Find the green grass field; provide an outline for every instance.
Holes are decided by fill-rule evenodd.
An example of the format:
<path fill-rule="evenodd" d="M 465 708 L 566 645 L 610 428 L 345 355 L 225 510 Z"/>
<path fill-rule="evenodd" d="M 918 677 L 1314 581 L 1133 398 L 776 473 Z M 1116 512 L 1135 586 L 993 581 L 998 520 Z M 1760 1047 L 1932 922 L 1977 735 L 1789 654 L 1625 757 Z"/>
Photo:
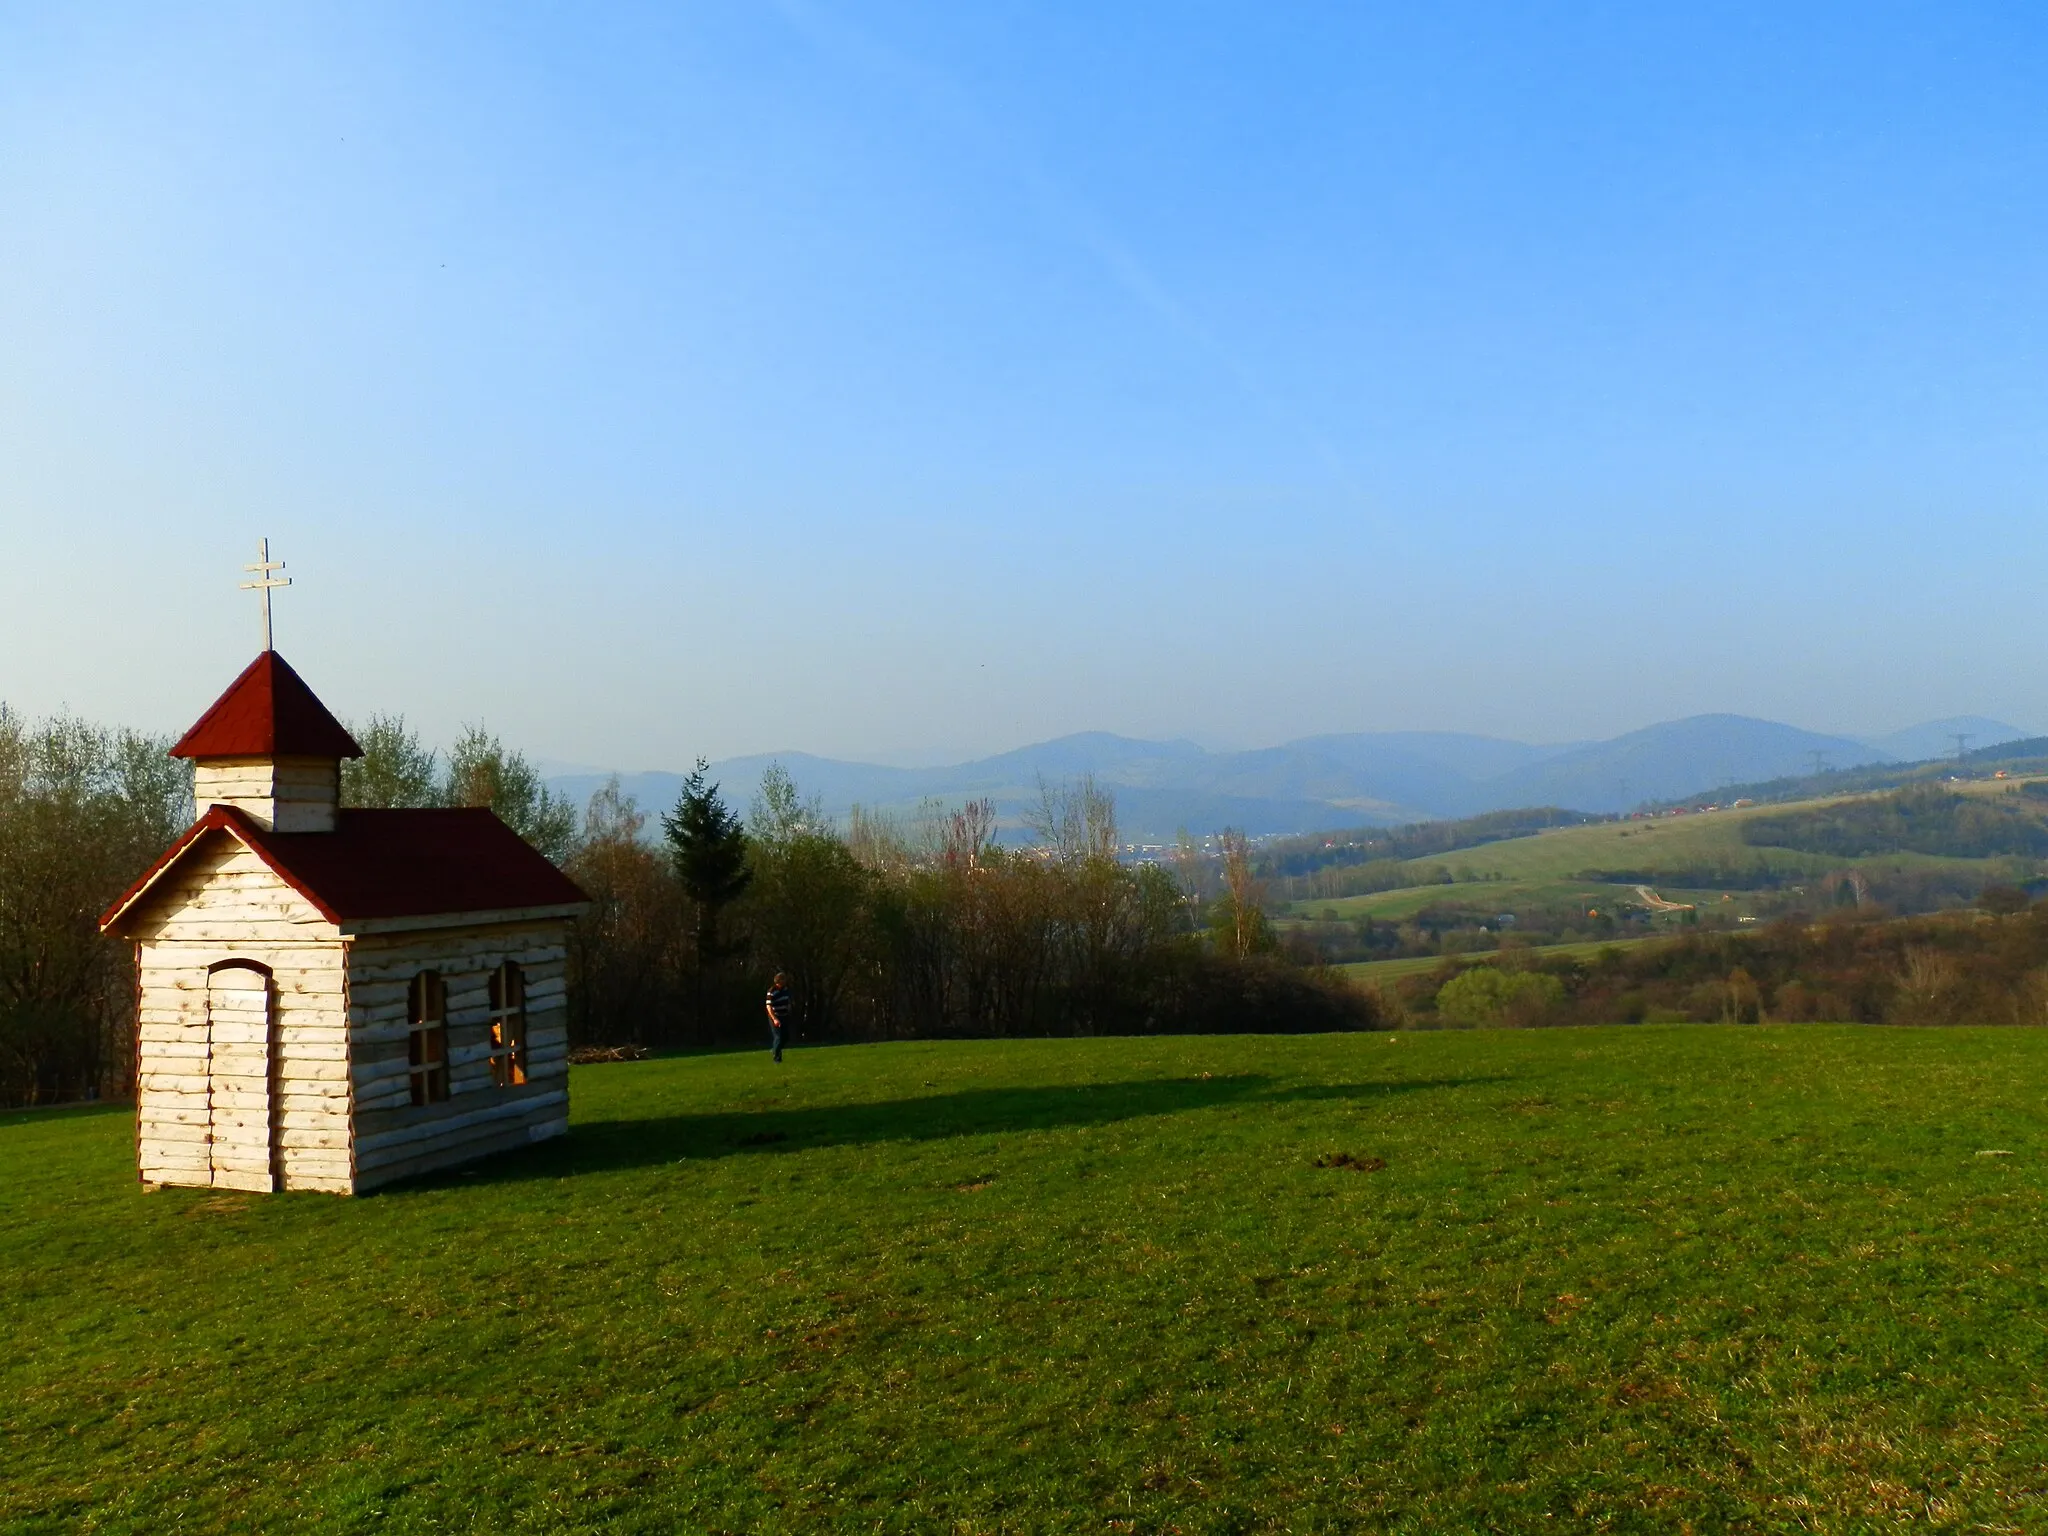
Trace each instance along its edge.
<path fill-rule="evenodd" d="M 1595 906 L 1613 895 L 1615 887 L 1602 883 L 1549 879 L 1450 884 L 1434 883 L 1348 897 L 1308 900 L 1292 904 L 1293 916 L 1326 919 L 1333 910 L 1338 918 L 1350 921 L 1366 915 L 1380 921 L 1403 922 L 1429 906 L 1454 905 L 1484 912 L 1534 905 Z"/>
<path fill-rule="evenodd" d="M 1481 951 L 1451 956 L 1429 955 L 1340 964 L 1331 968 L 1356 981 L 1375 983 L 1391 981 L 1403 976 L 1433 971 L 1449 959 L 1463 966 L 1501 959 L 1501 951 Z M 1522 957 L 1564 957 L 1589 958 L 1606 949 L 1626 950 L 1655 940 L 1652 936 L 1529 946 L 1513 952 Z"/>
<path fill-rule="evenodd" d="M 1587 868 L 1677 867 L 1725 860 L 1745 865 L 1763 863 L 1788 870 L 1832 868 L 1828 860 L 1790 850 L 1754 847 L 1742 841 L 1742 824 L 1758 815 L 1791 813 L 1813 802 L 1791 805 L 1752 808 L 1653 820 L 1610 822 L 1550 830 L 1535 835 L 1488 844 L 1433 859 L 1414 861 L 1416 868 L 1465 865 L 1482 872 L 1496 871 L 1509 880 L 1566 879 Z"/>
<path fill-rule="evenodd" d="M 1636 871 L 1652 876 L 1647 883 L 1662 899 L 1693 903 L 1724 918 L 1748 914 L 1755 904 L 1755 892 L 1681 887 L 1658 877 L 1660 870 L 1679 876 L 1704 868 L 1768 866 L 1789 878 L 1854 867 L 1927 870 L 1961 868 L 1992 877 L 2010 861 L 1892 854 L 1852 860 L 1744 843 L 1741 826 L 1749 819 L 1814 809 L 1833 802 L 1816 800 L 1638 821 L 1610 822 L 1556 829 L 1407 862 L 1405 870 L 1418 884 L 1358 896 L 1296 900 L 1285 909 L 1288 918 L 1363 918 L 1403 922 L 1430 906 L 1453 905 L 1478 911 L 1641 904 L 1632 882 L 1590 882 L 1580 877 L 1588 871 Z M 1967 794 L 2004 794 L 2007 784 L 1958 785 Z M 1443 869 L 1458 876 L 1452 884 L 1440 881 Z"/>
<path fill-rule="evenodd" d="M 124 1113 L 0 1115 L 0 1529 L 11 1531 L 1717 1531 L 2032 1531 L 2048 1528 L 2048 1033 L 1693 1027 L 1544 1032 L 908 1045 L 796 1052 L 780 1074 L 758 1053 L 577 1069 L 573 1136 L 477 1172 L 351 1200 L 136 1189 Z"/>
<path fill-rule="evenodd" d="M 1606 823 L 1556 829 L 1411 862 L 1407 867 L 1419 884 L 1359 896 L 1296 901 L 1287 911 L 1294 917 L 1322 917 L 1333 909 L 1340 918 L 1404 921 L 1428 906 L 1446 904 L 1506 910 L 1544 906 L 1596 906 L 1617 901 L 1638 905 L 1632 885 L 1591 882 L 1579 878 L 1587 870 L 1679 870 L 1720 863 L 1753 866 L 1763 862 L 1791 873 L 1810 873 L 1841 864 L 1787 850 L 1755 848 L 1741 841 L 1741 823 L 1753 815 L 1787 808 L 1767 807 L 1652 821 Z M 1659 894 L 1670 900 L 1719 899 L 1720 892 L 1667 892 L 1653 883 Z M 1431 883 L 1442 868 L 1461 874 L 1456 884 Z"/>

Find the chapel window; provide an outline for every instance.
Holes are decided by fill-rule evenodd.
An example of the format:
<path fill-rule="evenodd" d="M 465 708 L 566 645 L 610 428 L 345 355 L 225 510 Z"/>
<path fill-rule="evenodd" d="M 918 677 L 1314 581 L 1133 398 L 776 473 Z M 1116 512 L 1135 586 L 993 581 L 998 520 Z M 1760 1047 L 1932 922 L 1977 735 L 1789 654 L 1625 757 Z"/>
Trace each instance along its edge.
<path fill-rule="evenodd" d="M 408 1063 L 412 1104 L 419 1105 L 445 1101 L 449 1096 L 445 982 L 438 972 L 430 970 L 419 973 L 410 982 L 408 1002 Z"/>
<path fill-rule="evenodd" d="M 491 1074 L 496 1086 L 506 1087 L 525 1083 L 527 1062 L 526 1029 L 526 995 L 523 968 L 515 962 L 507 961 L 491 973 L 489 981 L 490 1024 L 489 1029 Z"/>

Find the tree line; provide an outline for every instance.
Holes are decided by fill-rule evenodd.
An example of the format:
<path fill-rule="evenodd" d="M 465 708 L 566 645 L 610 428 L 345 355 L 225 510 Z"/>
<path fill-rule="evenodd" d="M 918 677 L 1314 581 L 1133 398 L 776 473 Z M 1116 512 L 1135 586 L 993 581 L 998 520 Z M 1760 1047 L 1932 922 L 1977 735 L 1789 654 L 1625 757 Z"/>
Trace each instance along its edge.
<path fill-rule="evenodd" d="M 593 901 L 572 942 L 572 1034 L 578 1045 L 708 1046 L 758 1038 L 767 977 L 786 970 L 800 1006 L 799 1037 L 820 1041 L 946 1036 L 1373 1027 L 1373 1000 L 1275 952 L 1245 839 L 1230 835 L 1216 872 L 1120 864 L 1113 798 L 1089 783 L 1045 790 L 1028 849 L 1000 845 L 990 805 L 928 806 L 905 818 L 860 811 L 836 826 L 777 768 L 766 774 L 741 815 L 698 767 L 676 804 L 652 819 L 612 781 L 580 808 L 549 790 L 529 760 L 480 726 L 466 728 L 445 754 L 428 749 L 401 717 L 380 715 L 350 726 L 365 755 L 341 765 L 344 807 L 486 806 L 578 881 Z M 62 718 L 31 721 L 0 706 L 0 1105 L 126 1096 L 132 1089 L 133 970 L 128 945 L 99 936 L 96 918 L 192 821 L 191 767 L 168 757 L 169 739 Z"/>
<path fill-rule="evenodd" d="M 1793 813 L 1750 818 L 1742 826 L 1743 839 L 1752 845 L 1783 847 L 1840 859 L 1908 853 L 1957 858 L 2048 857 L 2048 825 L 2040 814 L 2038 797 L 2022 795 L 1966 795 L 1928 783 L 1869 797 L 1846 800 Z"/>
<path fill-rule="evenodd" d="M 1614 820 L 1612 816 L 1545 807 L 1492 811 L 1464 818 L 1428 821 L 1392 827 L 1348 828 L 1269 840 L 1259 852 L 1260 873 L 1282 883 L 1290 900 L 1346 894 L 1325 872 L 1345 871 L 1361 865 L 1393 865 L 1530 835 L 1544 830 Z"/>
<path fill-rule="evenodd" d="M 1917 1025 L 2048 1025 L 2048 903 L 2034 904 L 2016 887 L 1991 887 L 1971 910 L 1902 918 L 1844 910 L 1820 920 L 1784 919 L 1747 932 L 1703 932 L 1580 954 L 1542 954 L 1511 946 L 1478 965 L 1448 960 L 1432 972 L 1399 978 L 1384 989 L 1380 1004 L 1388 1019 L 1411 1026 L 1572 1025 L 1696 1022 L 1828 1022 Z"/>
<path fill-rule="evenodd" d="M 727 805 L 701 762 L 652 838 L 645 814 L 612 783 L 592 797 L 568 870 L 594 901 L 576 936 L 573 1035 L 587 1043 L 704 1046 L 759 1039 L 764 1030 L 760 1000 L 772 975 L 785 973 L 798 1010 L 798 1039 L 844 1041 L 913 1038 L 1372 1028 L 1377 1022 L 1371 998 L 1276 953 L 1251 880 L 1245 840 L 1229 836 L 1217 891 L 1206 898 L 1161 866 L 1121 863 L 1113 798 L 1092 783 L 1043 788 L 1028 847 L 1004 846 L 989 801 L 950 806 L 931 801 L 906 818 L 858 808 L 839 827 L 776 766 L 767 770 L 743 817 Z"/>
<path fill-rule="evenodd" d="M 130 946 L 99 935 L 96 918 L 189 826 L 194 812 L 190 764 L 169 757 L 170 738 L 61 717 L 32 721 L 0 704 L 0 1105 L 128 1096 L 132 1088 L 135 980 Z M 487 805 L 548 856 L 565 861 L 574 849 L 578 821 L 573 806 L 549 793 L 528 761 L 481 727 L 467 727 L 445 757 L 425 750 L 400 719 L 379 716 L 352 728 L 366 755 L 342 765 L 343 802 L 359 806 Z"/>
<path fill-rule="evenodd" d="M 185 764 L 167 757 L 168 740 L 64 718 L 32 722 L 0 705 L 0 1104 L 60 1101 L 125 1090 L 132 1063 L 134 971 L 128 948 L 99 936 L 96 916 L 138 877 L 191 820 L 190 774 Z"/>

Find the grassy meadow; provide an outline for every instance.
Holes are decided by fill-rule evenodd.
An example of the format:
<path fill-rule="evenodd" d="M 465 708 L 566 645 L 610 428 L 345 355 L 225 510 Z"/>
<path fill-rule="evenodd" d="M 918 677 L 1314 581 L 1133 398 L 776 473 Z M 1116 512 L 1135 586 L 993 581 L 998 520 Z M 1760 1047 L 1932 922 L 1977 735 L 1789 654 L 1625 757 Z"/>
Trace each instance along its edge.
<path fill-rule="evenodd" d="M 1456 955 L 1427 955 L 1340 964 L 1331 968 L 1355 981 L 1375 984 L 1392 981 L 1401 977 L 1434 971 L 1448 961 L 1460 966 L 1500 960 L 1500 952 L 1489 950 Z M 1626 950 L 1657 941 L 1654 937 L 1628 938 L 1526 946 L 1514 952 L 1520 957 L 1539 960 L 1556 957 L 1590 959 L 1605 950 Z"/>
<path fill-rule="evenodd" d="M 1716 865 L 1751 867 L 1767 864 L 1794 877 L 1842 866 L 1843 862 L 1783 849 L 1754 847 L 1742 841 L 1741 822 L 1756 814 L 1786 807 L 1763 807 L 1663 819 L 1558 828 L 1407 862 L 1415 884 L 1357 896 L 1301 899 L 1287 909 L 1292 917 L 1407 921 L 1423 909 L 1448 903 L 1505 910 L 1534 907 L 1598 907 L 1608 903 L 1638 904 L 1633 882 L 1589 881 L 1582 876 L 1590 870 L 1685 871 Z M 1750 910 L 1751 892 L 1666 888 L 1653 882 L 1652 888 L 1665 900 L 1709 905 L 1728 893 L 1727 916 Z M 1455 884 L 1443 883 L 1444 870 L 1455 876 Z"/>
<path fill-rule="evenodd" d="M 1758 904 L 1755 890 L 1692 886 L 1684 878 L 1712 868 L 1773 869 L 1787 881 L 1843 869 L 1900 870 L 1968 869 L 1990 879 L 2008 878 L 2007 861 L 1898 853 L 1847 859 L 1745 842 L 1742 827 L 1752 819 L 1817 811 L 1850 796 L 1658 818 L 1563 827 L 1405 862 L 1414 883 L 1369 894 L 1296 900 L 1285 911 L 1290 919 L 1407 921 L 1428 908 L 1451 904 L 1476 909 L 1587 908 L 1640 906 L 1635 880 L 1596 881 L 1583 878 L 1590 871 L 1630 871 L 1648 876 L 1647 884 L 1663 900 L 1692 905 L 1723 920 L 1752 915 Z M 2004 795 L 2009 782 L 1955 785 L 1965 795 Z"/>
<path fill-rule="evenodd" d="M 577 1068 L 573 1136 L 475 1170 L 351 1200 L 137 1189 L 125 1112 L 8 1113 L 0 1129 L 0 1531 L 330 1531 L 2027 1531 L 2048 1528 L 2048 1032 L 1791 1027 L 908 1044 L 794 1052 L 779 1072 L 759 1052 Z"/>

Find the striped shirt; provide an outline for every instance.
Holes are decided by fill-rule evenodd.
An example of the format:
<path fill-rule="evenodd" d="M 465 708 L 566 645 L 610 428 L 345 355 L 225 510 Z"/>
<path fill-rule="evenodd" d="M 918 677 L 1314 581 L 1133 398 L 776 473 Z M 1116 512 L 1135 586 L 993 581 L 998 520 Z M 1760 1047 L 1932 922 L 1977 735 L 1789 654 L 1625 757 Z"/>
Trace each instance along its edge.
<path fill-rule="evenodd" d="M 791 995 L 786 987 L 773 986 L 767 991 L 766 1004 L 777 1027 L 786 1027 L 793 1019 L 793 1005 Z"/>

